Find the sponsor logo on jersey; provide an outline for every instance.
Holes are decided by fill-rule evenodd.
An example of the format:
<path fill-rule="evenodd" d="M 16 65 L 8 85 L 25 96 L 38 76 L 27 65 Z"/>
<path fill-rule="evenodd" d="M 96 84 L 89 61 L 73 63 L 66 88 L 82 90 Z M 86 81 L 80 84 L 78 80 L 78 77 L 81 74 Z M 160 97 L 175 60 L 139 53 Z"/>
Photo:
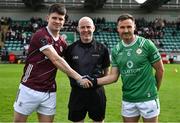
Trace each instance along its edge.
<path fill-rule="evenodd" d="M 77 56 L 73 56 L 72 59 L 75 59 L 73 60 L 78 59 L 80 58 Z"/>
<path fill-rule="evenodd" d="M 97 54 L 92 54 L 93 57 L 99 57 L 101 55 Z"/>
<path fill-rule="evenodd" d="M 129 69 L 133 67 L 133 62 L 131 61 L 127 61 L 127 63 L 126 64 Z"/>
<path fill-rule="evenodd" d="M 139 72 L 140 72 L 141 69 L 139 68 L 137 69 L 133 69 L 123 70 L 122 69 L 121 74 L 125 74 L 129 76 L 130 75 L 134 75 Z"/>

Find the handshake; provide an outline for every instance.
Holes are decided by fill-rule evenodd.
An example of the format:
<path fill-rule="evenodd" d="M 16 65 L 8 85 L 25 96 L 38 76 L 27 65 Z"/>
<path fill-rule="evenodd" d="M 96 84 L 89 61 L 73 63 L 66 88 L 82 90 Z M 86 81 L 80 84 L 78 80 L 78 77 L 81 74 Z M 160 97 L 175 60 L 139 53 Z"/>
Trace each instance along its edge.
<path fill-rule="evenodd" d="M 86 75 L 82 77 L 82 81 L 77 81 L 78 85 L 83 88 L 88 88 L 97 87 L 98 83 L 97 85 L 97 78 L 89 76 L 90 75 Z M 90 80 L 90 84 L 89 82 Z M 87 80 L 89 81 L 86 81 Z"/>

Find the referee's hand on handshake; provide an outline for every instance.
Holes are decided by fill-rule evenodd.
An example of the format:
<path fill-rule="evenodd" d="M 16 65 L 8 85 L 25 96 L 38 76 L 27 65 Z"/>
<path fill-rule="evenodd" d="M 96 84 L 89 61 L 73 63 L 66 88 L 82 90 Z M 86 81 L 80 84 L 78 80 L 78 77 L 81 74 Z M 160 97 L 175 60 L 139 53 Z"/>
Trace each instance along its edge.
<path fill-rule="evenodd" d="M 89 76 L 90 75 L 86 75 L 82 77 L 84 78 L 82 79 L 88 79 L 92 84 L 93 85 L 89 87 L 96 87 L 98 85 L 97 82 L 97 78 Z"/>
<path fill-rule="evenodd" d="M 87 78 L 88 77 L 82 76 L 82 78 L 76 81 L 79 87 L 86 88 L 88 88 L 93 87 L 93 83 L 91 82 L 92 81 Z"/>

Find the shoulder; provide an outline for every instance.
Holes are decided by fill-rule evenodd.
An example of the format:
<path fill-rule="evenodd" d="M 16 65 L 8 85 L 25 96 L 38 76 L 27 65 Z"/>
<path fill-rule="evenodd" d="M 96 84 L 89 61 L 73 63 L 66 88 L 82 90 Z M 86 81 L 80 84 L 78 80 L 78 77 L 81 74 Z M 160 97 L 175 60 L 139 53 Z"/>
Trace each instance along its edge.
<path fill-rule="evenodd" d="M 41 38 L 39 39 L 46 37 L 46 38 L 49 37 L 49 36 L 46 29 L 44 28 L 42 28 L 38 30 L 33 34 L 32 39 L 34 39 L 34 38 L 36 39 L 39 38 L 37 39 Z"/>
<path fill-rule="evenodd" d="M 69 52 L 72 51 L 73 48 L 79 44 L 78 41 L 75 41 L 75 42 L 69 45 L 68 45 L 66 50 Z"/>
<path fill-rule="evenodd" d="M 42 29 L 37 30 L 33 35 L 30 42 L 30 45 L 34 45 L 35 47 L 40 48 L 52 42 L 51 37 L 48 33 L 46 29 L 44 28 L 40 28 Z"/>
<path fill-rule="evenodd" d="M 106 46 L 102 43 L 95 41 L 96 45 L 103 47 L 104 47 Z"/>
<path fill-rule="evenodd" d="M 68 46 L 68 48 L 72 48 L 77 45 L 79 45 L 79 40 L 78 40 L 74 42 Z"/>
<path fill-rule="evenodd" d="M 62 45 L 63 45 L 67 48 L 68 45 L 65 39 L 61 36 L 60 35 L 59 39 Z"/>
<path fill-rule="evenodd" d="M 99 42 L 95 42 L 95 44 L 94 44 L 96 47 L 95 48 L 100 50 L 108 50 L 108 48 L 105 46 L 105 44 Z M 95 44 L 96 44 L 96 45 Z"/>
<path fill-rule="evenodd" d="M 152 40 L 144 38 L 145 37 L 138 36 L 138 38 L 137 42 L 138 42 L 140 47 L 144 47 L 142 46 L 149 47 L 155 47 L 154 42 L 153 44 Z"/>
<path fill-rule="evenodd" d="M 45 27 L 44 27 L 40 29 L 38 29 L 35 33 L 35 35 L 38 35 L 47 34 L 47 31 Z"/>
<path fill-rule="evenodd" d="M 122 41 L 118 42 L 112 49 L 112 52 L 118 52 L 122 50 L 123 48 Z"/>
<path fill-rule="evenodd" d="M 66 61 L 69 57 L 70 59 L 70 57 L 74 50 L 76 50 L 75 47 L 78 43 L 77 42 L 77 41 L 73 43 L 67 46 L 68 47 L 64 50 L 64 54 Z"/>

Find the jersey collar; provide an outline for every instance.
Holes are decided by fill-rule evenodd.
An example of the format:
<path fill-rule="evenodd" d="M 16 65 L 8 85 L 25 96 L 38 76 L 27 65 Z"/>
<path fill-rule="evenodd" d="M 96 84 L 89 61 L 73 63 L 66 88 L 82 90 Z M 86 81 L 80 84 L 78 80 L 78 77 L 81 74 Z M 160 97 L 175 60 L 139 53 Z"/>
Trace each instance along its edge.
<path fill-rule="evenodd" d="M 48 27 L 47 25 L 46 28 L 48 32 L 52 37 L 54 40 L 54 41 L 58 41 L 59 37 L 58 35 L 58 37 L 54 37 L 54 36 Z"/>
<path fill-rule="evenodd" d="M 136 43 L 138 38 L 140 37 L 136 35 L 135 36 L 135 41 L 134 41 L 129 44 L 126 44 L 122 39 L 122 44 L 124 47 L 128 47 L 132 46 Z"/>
<path fill-rule="evenodd" d="M 79 39 L 78 42 L 80 45 L 80 46 L 85 47 L 90 47 L 94 45 L 95 43 L 94 39 L 89 43 L 82 43 L 81 39 L 80 41 Z"/>

